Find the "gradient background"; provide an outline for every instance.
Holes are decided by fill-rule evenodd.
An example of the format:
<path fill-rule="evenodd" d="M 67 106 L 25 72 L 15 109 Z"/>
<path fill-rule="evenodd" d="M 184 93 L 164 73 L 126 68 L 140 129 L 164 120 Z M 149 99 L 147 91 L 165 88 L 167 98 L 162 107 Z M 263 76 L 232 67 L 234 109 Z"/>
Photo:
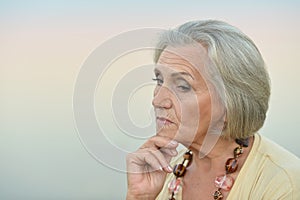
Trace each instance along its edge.
<path fill-rule="evenodd" d="M 107 39 L 122 32 L 138 28 L 149 27 L 169 28 L 190 20 L 207 18 L 224 20 L 238 27 L 254 40 L 261 52 L 268 66 L 272 82 L 272 93 L 268 118 L 264 127 L 260 132 L 299 156 L 300 152 L 299 142 L 300 114 L 299 76 L 300 72 L 300 1 L 293 0 L 277 1 L 237 1 L 231 0 L 221 1 L 162 1 L 154 0 L 142 3 L 141 1 L 111 1 L 104 3 L 93 1 L 2 1 L 0 3 L 0 95 L 0 199 L 124 199 L 126 192 L 126 177 L 124 173 L 118 172 L 103 166 L 88 154 L 81 143 L 76 132 L 72 108 L 72 95 L 77 75 L 83 62 L 94 49 Z"/>

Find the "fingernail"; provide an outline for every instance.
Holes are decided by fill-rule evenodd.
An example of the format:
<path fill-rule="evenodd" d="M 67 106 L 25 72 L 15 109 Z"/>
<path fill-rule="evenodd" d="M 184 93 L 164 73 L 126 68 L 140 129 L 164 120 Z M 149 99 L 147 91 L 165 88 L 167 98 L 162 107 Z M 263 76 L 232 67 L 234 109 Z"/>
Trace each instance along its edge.
<path fill-rule="evenodd" d="M 169 166 L 167 166 L 168 170 L 171 172 L 174 170 Z"/>
<path fill-rule="evenodd" d="M 177 145 L 179 143 L 177 141 L 173 140 L 171 140 L 170 143 L 172 145 Z"/>
<path fill-rule="evenodd" d="M 160 165 L 159 170 L 162 171 L 163 171 L 163 169 Z"/>
<path fill-rule="evenodd" d="M 171 151 L 172 155 L 176 156 L 177 155 L 177 151 L 175 150 L 173 150 Z"/>

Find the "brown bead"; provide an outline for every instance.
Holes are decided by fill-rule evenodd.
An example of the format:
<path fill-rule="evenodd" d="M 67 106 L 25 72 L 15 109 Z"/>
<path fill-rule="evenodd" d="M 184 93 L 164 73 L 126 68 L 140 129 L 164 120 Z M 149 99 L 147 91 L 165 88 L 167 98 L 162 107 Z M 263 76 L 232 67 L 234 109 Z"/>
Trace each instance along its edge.
<path fill-rule="evenodd" d="M 237 169 L 238 167 L 238 162 L 236 158 L 231 158 L 227 160 L 225 166 L 226 174 L 234 173 Z"/>
<path fill-rule="evenodd" d="M 185 167 L 191 166 L 190 165 L 192 161 L 193 155 L 191 150 L 187 151 L 183 156 L 184 160 L 182 163 Z"/>
<path fill-rule="evenodd" d="M 190 150 L 186 152 L 185 153 L 183 156 L 183 158 L 190 161 L 191 160 L 192 160 L 193 155 L 191 150 Z"/>
<path fill-rule="evenodd" d="M 219 200 L 223 199 L 223 195 L 220 190 L 216 190 L 213 195 L 213 196 L 215 200 Z"/>
<path fill-rule="evenodd" d="M 180 177 L 184 176 L 184 175 L 186 171 L 186 169 L 184 165 L 182 164 L 178 164 L 174 167 L 173 172 L 173 173 L 176 177 Z"/>
<path fill-rule="evenodd" d="M 190 162 L 189 160 L 185 160 L 184 158 L 184 162 L 183 160 L 182 165 L 186 168 L 189 166 Z"/>
<path fill-rule="evenodd" d="M 247 139 L 237 139 L 235 140 L 237 144 L 238 144 L 243 147 L 248 147 L 249 145 L 249 138 L 245 138 Z"/>
<path fill-rule="evenodd" d="M 237 147 L 234 149 L 234 157 L 236 158 L 240 156 L 243 152 L 243 150 L 241 146 Z"/>

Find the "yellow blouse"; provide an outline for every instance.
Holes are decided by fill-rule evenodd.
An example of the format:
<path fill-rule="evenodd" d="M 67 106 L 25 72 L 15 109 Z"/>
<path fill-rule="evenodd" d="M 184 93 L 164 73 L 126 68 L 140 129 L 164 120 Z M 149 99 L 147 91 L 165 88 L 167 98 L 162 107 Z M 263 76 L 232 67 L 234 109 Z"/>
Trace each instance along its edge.
<path fill-rule="evenodd" d="M 264 137 L 256 133 L 252 148 L 243 166 L 240 171 L 230 192 L 226 200 L 300 200 L 300 159 L 283 148 Z M 168 190 L 168 183 L 174 178 L 173 174 L 169 174 L 166 179 L 164 187 L 156 199 L 157 200 L 168 200 L 169 195 Z M 184 152 L 182 152 L 171 162 L 175 164 L 182 161 L 182 156 Z M 176 200 L 182 200 L 182 194 L 180 190 L 176 197 Z"/>

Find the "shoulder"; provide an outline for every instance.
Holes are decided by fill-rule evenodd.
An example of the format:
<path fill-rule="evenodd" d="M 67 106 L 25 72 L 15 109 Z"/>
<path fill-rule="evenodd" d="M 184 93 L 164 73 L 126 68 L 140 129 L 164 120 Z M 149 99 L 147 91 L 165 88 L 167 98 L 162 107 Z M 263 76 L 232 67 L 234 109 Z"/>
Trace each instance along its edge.
<path fill-rule="evenodd" d="M 272 199 L 300 199 L 300 159 L 296 156 L 277 144 L 263 136 L 259 135 L 255 135 L 255 144 L 253 147 L 252 157 L 250 159 L 254 164 L 251 169 L 251 170 L 255 171 L 258 183 L 262 183 L 261 184 L 264 188 L 265 195 L 266 195 Z"/>
<path fill-rule="evenodd" d="M 270 161 L 273 165 L 274 167 L 287 173 L 287 174 L 294 173 L 300 173 L 300 159 L 295 155 L 290 152 L 281 146 L 263 136 L 259 135 L 255 135 L 255 140 L 258 140 L 256 155 L 257 157 L 261 157 L 266 159 Z"/>

